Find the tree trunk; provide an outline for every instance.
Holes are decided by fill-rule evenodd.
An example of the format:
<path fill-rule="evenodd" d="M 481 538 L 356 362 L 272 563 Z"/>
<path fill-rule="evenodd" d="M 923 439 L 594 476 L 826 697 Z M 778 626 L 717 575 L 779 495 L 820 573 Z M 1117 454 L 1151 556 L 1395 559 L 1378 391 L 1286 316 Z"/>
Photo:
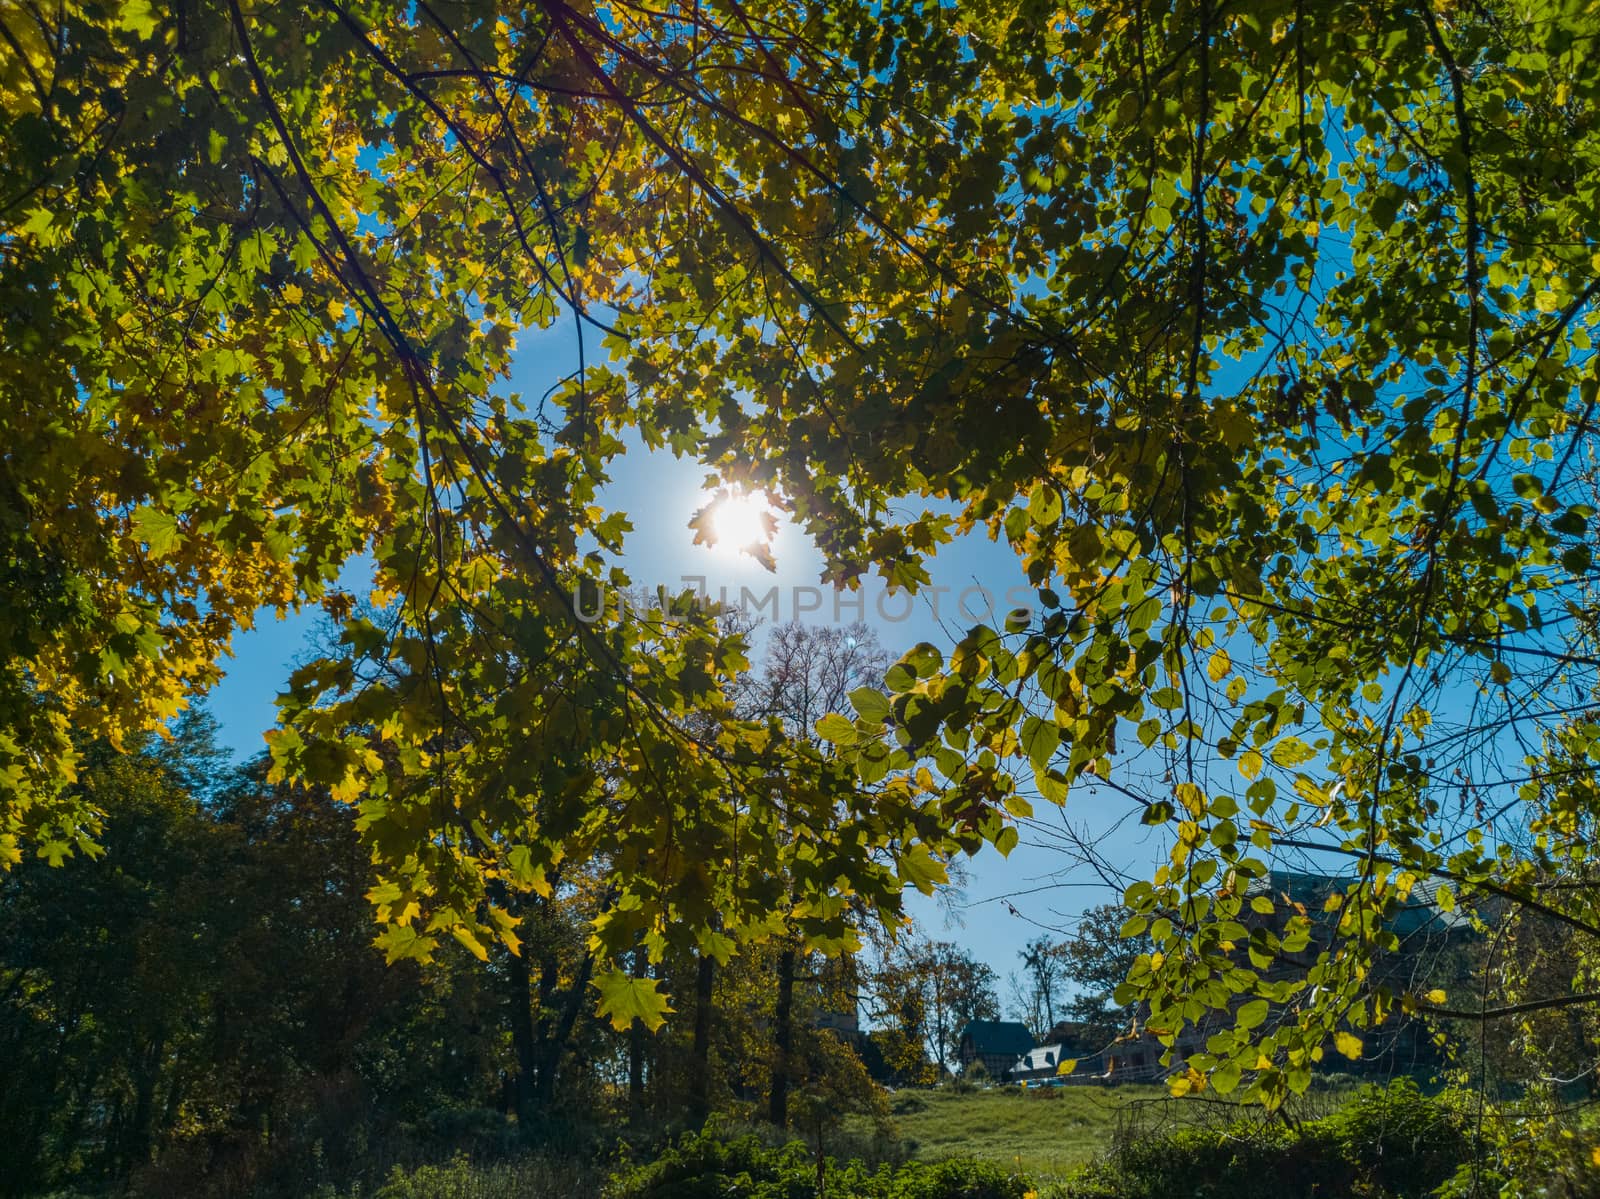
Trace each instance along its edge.
<path fill-rule="evenodd" d="M 691 1125 L 701 1127 L 709 1115 L 710 1099 L 710 1075 L 709 1052 L 710 1030 L 713 1007 L 713 992 L 715 960 L 702 951 L 697 960 L 695 1021 L 693 1031 L 689 1110 Z"/>
<path fill-rule="evenodd" d="M 630 1108 L 636 1116 L 642 1111 L 644 1102 L 644 1072 L 647 1032 L 642 1023 L 636 1020 L 630 1029 L 629 1038 L 629 1080 L 628 1084 Z M 641 943 L 633 951 L 633 974 L 635 978 L 648 977 L 648 953 Z"/>
<path fill-rule="evenodd" d="M 528 959 L 528 946 L 525 941 L 521 952 L 509 955 L 508 980 L 511 1028 L 515 1065 L 513 1084 L 513 1104 L 520 1126 L 526 1130 L 535 1115 L 535 1078 L 537 1071 L 537 1054 L 531 1008 L 531 980 Z"/>
<path fill-rule="evenodd" d="M 778 959 L 778 985 L 774 1025 L 774 1059 L 769 1100 L 769 1121 L 780 1129 L 787 1127 L 788 1119 L 787 1099 L 790 1082 L 790 1063 L 793 1036 L 792 1019 L 792 1004 L 796 963 L 796 955 L 792 944 L 784 949 Z"/>
<path fill-rule="evenodd" d="M 542 1062 L 537 1078 L 537 1098 L 546 1109 L 554 1103 L 560 1066 L 578 1018 L 584 1006 L 594 963 L 593 955 L 586 954 L 568 993 L 556 1024 L 541 1038 Z"/>

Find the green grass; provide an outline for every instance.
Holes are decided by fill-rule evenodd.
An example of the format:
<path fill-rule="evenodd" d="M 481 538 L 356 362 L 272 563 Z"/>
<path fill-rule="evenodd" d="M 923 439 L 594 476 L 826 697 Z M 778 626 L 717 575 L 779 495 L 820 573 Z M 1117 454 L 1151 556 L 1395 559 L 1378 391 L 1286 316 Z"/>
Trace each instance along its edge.
<path fill-rule="evenodd" d="M 1127 1085 L 1111 1088 L 1087 1086 L 1028 1090 L 1010 1087 L 962 1093 L 949 1089 L 900 1091 L 893 1098 L 894 1122 L 912 1157 L 926 1161 L 966 1154 L 1011 1166 L 1038 1180 L 1060 1176 L 1108 1147 L 1120 1122 L 1139 1115 L 1141 1128 L 1181 1119 L 1183 1103 L 1169 1098 L 1164 1087 Z"/>

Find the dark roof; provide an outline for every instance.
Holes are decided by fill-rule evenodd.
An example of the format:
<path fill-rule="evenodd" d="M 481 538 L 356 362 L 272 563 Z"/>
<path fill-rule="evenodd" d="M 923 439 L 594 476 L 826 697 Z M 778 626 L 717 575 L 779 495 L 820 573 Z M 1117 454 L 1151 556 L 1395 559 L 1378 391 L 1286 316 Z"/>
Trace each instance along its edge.
<path fill-rule="evenodd" d="M 1315 918 L 1334 919 L 1324 914 L 1324 904 L 1330 895 L 1342 895 L 1357 881 L 1355 876 L 1330 876 L 1301 871 L 1273 869 L 1268 874 L 1252 879 L 1247 887 L 1246 895 L 1287 895 L 1290 900 L 1304 905 Z M 1447 911 L 1439 905 L 1437 895 L 1443 884 L 1440 879 L 1423 877 L 1416 881 L 1407 900 L 1401 903 L 1390 921 L 1390 929 L 1402 938 L 1419 932 L 1449 932 L 1470 927 L 1470 919 L 1460 909 Z"/>
<path fill-rule="evenodd" d="M 974 1052 L 981 1054 L 1003 1054 L 1018 1058 L 1033 1049 L 1033 1038 L 1026 1025 L 1020 1022 L 981 1020 L 970 1022 L 960 1035 L 963 1042 L 970 1041 Z"/>

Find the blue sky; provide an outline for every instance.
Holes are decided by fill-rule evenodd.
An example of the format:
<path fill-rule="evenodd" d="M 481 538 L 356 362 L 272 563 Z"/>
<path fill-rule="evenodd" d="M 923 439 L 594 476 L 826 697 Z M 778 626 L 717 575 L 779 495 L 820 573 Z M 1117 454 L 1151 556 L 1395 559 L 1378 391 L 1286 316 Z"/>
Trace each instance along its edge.
<path fill-rule="evenodd" d="M 682 590 L 688 578 L 703 578 L 708 593 L 736 599 L 744 589 L 769 600 L 765 615 L 772 618 L 769 589 L 777 587 L 778 616 L 816 623 L 867 620 L 893 657 L 923 640 L 946 649 L 979 619 L 1000 620 L 1028 589 L 1012 551 L 977 533 L 946 547 L 930 567 L 933 587 L 916 597 L 887 595 L 880 581 L 868 581 L 857 596 L 839 596 L 818 581 L 822 559 L 801 530 L 783 522 L 773 545 L 777 571 L 771 574 L 750 556 L 694 544 L 688 520 L 705 501 L 703 465 L 635 445 L 615 465 L 601 502 L 626 512 L 634 526 L 624 564 L 636 585 Z M 1048 831 L 1024 832 L 1023 843 L 1005 860 L 990 847 L 969 863 L 963 893 L 939 901 L 912 895 L 912 913 L 926 935 L 961 942 L 1004 977 L 1020 967 L 1018 955 L 1027 939 L 1069 928 L 1082 908 L 1112 897 L 1092 872 L 1068 869 L 1070 861 Z M 279 619 L 264 609 L 254 630 L 237 637 L 225 680 L 210 694 L 208 706 L 221 725 L 222 741 L 241 759 L 263 750 L 262 733 L 275 722 L 273 700 L 321 613 L 317 609 Z M 1120 867 L 1147 876 L 1160 850 L 1137 824 L 1106 832 L 1124 807 L 1078 798 L 1064 813 L 1039 800 L 1035 816 L 1047 827 L 1060 827 L 1064 819 Z M 518 351 L 512 389 L 536 397 L 576 364 L 575 345 L 570 326 L 525 335 Z M 986 596 L 994 597 L 993 618 L 982 611 Z"/>

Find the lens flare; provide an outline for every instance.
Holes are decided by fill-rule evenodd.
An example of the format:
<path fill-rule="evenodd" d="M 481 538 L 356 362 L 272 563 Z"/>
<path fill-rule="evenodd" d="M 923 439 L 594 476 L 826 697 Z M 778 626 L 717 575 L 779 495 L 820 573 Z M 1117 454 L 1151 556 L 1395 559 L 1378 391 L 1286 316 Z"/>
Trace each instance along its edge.
<path fill-rule="evenodd" d="M 720 548 L 736 552 L 763 545 L 769 540 L 768 505 L 760 495 L 734 493 L 719 500 L 711 513 L 714 544 Z"/>

